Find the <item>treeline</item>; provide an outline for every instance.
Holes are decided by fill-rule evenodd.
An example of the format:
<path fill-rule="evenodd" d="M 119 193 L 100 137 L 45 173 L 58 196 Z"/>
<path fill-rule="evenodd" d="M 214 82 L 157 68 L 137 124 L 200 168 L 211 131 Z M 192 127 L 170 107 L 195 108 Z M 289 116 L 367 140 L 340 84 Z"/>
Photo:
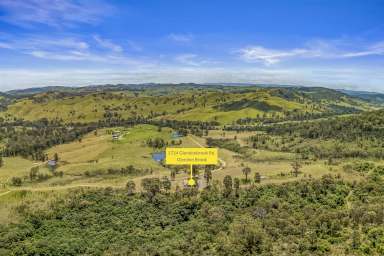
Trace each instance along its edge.
<path fill-rule="evenodd" d="M 311 179 L 278 185 L 252 186 L 245 188 L 232 188 L 232 178 L 227 175 L 222 184 L 216 183 L 201 193 L 188 189 L 169 194 L 169 179 L 146 179 L 142 185 L 146 191 L 142 193 L 135 193 L 135 185 L 132 181 L 128 183 L 125 191 L 109 189 L 94 191 L 77 190 L 69 198 L 55 202 L 50 210 L 37 210 L 26 203 L 18 208 L 18 212 L 24 214 L 24 220 L 19 224 L 7 226 L 0 226 L 0 255 L 286 255 L 384 255 L 383 178 L 352 184 L 331 176 L 325 176 L 318 180 Z"/>
<path fill-rule="evenodd" d="M 125 118 L 118 118 L 114 119 L 114 118 L 100 120 L 97 124 L 101 127 L 118 126 L 132 126 L 140 124 L 149 124 L 163 127 L 167 127 L 175 129 L 175 130 L 180 129 L 191 129 L 197 127 L 200 129 L 209 130 L 214 129 L 221 124 L 216 121 L 199 121 L 177 120 L 162 119 L 160 120 L 151 120 L 150 118 L 146 118 L 142 116 L 138 116 L 136 117 L 132 117 L 124 119 Z"/>
<path fill-rule="evenodd" d="M 130 165 L 129 166 L 120 168 L 109 168 L 105 170 L 101 169 L 97 169 L 89 171 L 84 171 L 84 175 L 88 177 L 94 177 L 108 175 L 116 175 L 135 176 L 142 176 L 150 174 L 152 174 L 152 170 L 150 169 L 145 169 L 135 168 L 134 166 Z"/>
<path fill-rule="evenodd" d="M 44 150 L 56 145 L 71 142 L 76 140 L 80 140 L 83 135 L 95 129 L 95 127 L 86 125 L 71 126 L 65 125 L 56 121 L 48 121 L 47 119 L 34 122 L 23 123 L 23 126 L 6 126 L 0 127 L 0 139 L 6 142 L 4 147 L 1 151 L 1 155 L 8 157 L 17 156 L 21 156 L 27 158 L 31 158 L 35 160 L 43 161 L 48 160 Z"/>
<path fill-rule="evenodd" d="M 65 124 L 60 120 L 53 120 L 43 119 L 36 121 L 17 120 L 10 122 L 0 121 L 0 141 L 5 142 L 5 146 L 0 152 L 1 155 L 6 157 L 19 156 L 36 160 L 43 161 L 47 160 L 47 156 L 44 152 L 44 150 L 56 145 L 71 142 L 77 140 L 81 140 L 82 136 L 98 128 L 123 126 L 128 127 L 134 126 L 140 124 L 149 124 L 158 126 L 160 130 L 163 127 L 169 127 L 174 129 L 180 136 L 185 136 L 189 133 L 200 136 L 207 134 L 209 129 L 215 129 L 217 122 L 184 121 L 170 120 L 153 120 L 142 118 L 131 118 L 129 119 L 105 120 L 94 123 L 82 124 L 84 123 L 71 123 Z"/>
<path fill-rule="evenodd" d="M 154 125 L 160 127 L 167 127 L 171 128 L 180 134 L 180 135 L 185 136 L 190 133 L 198 136 L 202 136 L 207 134 L 209 130 L 215 130 L 220 124 L 216 121 L 211 121 L 207 122 L 203 121 L 187 121 L 181 120 L 183 121 L 175 120 L 154 120 L 140 116 L 125 119 L 123 118 L 112 118 L 100 120 L 97 124 L 98 127 L 110 127 L 129 126 L 133 126 L 141 124 L 147 124 Z"/>
<path fill-rule="evenodd" d="M 294 123 L 280 124 L 265 127 L 264 129 L 270 134 L 277 135 L 297 135 L 304 138 L 313 139 L 335 139 L 348 142 L 360 139 L 373 140 L 382 140 L 384 137 L 384 110 L 369 112 L 357 115 L 345 117 L 332 118 L 318 121 Z"/>
<path fill-rule="evenodd" d="M 306 121 L 323 118 L 330 117 L 341 114 L 354 113 L 359 112 L 355 110 L 356 111 L 344 112 L 340 113 L 336 112 L 337 113 L 331 112 L 309 112 L 289 111 L 283 112 L 283 114 L 276 113 L 259 115 L 255 118 L 241 118 L 235 121 L 237 125 L 245 125 L 270 124 L 277 123 L 287 121 Z"/>
<path fill-rule="evenodd" d="M 256 134 L 248 138 L 248 141 L 252 148 L 259 149 L 296 153 L 300 155 L 303 159 L 310 159 L 308 158 L 321 159 L 346 158 L 366 158 L 370 157 L 378 159 L 384 159 L 384 150 L 381 140 L 373 138 L 369 140 L 360 139 L 355 141 L 350 142 L 340 141 L 336 139 L 332 139 L 328 141 L 320 139 L 313 139 L 311 140 L 293 135 L 274 136 L 267 134 Z"/>

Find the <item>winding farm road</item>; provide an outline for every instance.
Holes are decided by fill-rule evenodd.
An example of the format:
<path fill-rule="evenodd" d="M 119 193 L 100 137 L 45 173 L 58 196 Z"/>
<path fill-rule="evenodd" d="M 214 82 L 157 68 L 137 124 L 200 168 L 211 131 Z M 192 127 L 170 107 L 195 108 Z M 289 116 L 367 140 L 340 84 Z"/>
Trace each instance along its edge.
<path fill-rule="evenodd" d="M 12 192 L 14 190 L 10 190 L 8 191 L 7 191 L 3 193 L 0 194 L 0 198 L 2 196 L 4 196 Z"/>

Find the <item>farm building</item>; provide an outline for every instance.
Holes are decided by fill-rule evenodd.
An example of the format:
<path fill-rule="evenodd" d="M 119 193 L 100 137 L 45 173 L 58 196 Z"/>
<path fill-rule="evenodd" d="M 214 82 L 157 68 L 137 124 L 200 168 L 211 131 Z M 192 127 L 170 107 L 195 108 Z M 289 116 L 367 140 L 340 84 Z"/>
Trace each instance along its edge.
<path fill-rule="evenodd" d="M 173 132 L 171 136 L 172 139 L 175 139 L 183 137 L 183 135 L 178 132 Z"/>
<path fill-rule="evenodd" d="M 113 131 L 112 134 L 112 140 L 119 140 L 121 135 L 121 132 L 119 131 Z"/>
<path fill-rule="evenodd" d="M 49 169 L 55 169 L 57 166 L 57 162 L 54 160 L 48 160 L 47 165 Z"/>

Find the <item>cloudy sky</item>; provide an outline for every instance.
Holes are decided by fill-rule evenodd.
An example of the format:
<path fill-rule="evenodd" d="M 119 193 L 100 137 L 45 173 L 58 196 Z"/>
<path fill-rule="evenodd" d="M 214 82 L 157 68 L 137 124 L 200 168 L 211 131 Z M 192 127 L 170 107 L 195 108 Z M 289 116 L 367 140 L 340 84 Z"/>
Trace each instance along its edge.
<path fill-rule="evenodd" d="M 294 84 L 384 92 L 384 1 L 378 0 L 257 0 L 120 0 L 0 0 L 0 90 L 52 85 L 65 85 L 76 86 L 111 83 L 182 82 L 211 83 L 217 82 L 266 83 Z"/>

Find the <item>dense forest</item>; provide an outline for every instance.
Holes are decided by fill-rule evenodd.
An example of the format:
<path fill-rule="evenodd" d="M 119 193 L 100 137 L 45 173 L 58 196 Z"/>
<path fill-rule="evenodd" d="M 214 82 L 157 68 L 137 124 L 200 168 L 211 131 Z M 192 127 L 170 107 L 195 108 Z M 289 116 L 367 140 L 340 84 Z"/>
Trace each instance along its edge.
<path fill-rule="evenodd" d="M 0 228 L 0 254 L 27 255 L 225 255 L 280 255 L 284 254 L 319 255 L 384 255 L 384 223 L 383 178 L 381 173 L 365 182 L 350 184 L 336 177 L 326 176 L 319 180 L 308 179 L 298 182 L 241 189 L 232 186 L 232 177 L 226 177 L 223 185 L 216 183 L 200 193 L 189 189 L 170 193 L 149 186 L 146 192 L 135 194 L 131 184 L 127 187 L 130 191 L 107 189 L 103 191 L 86 192 L 80 190 L 73 193 L 71 197 L 55 202 L 50 211 L 37 211 L 27 205 L 18 208 L 26 217 L 25 223 Z"/>

